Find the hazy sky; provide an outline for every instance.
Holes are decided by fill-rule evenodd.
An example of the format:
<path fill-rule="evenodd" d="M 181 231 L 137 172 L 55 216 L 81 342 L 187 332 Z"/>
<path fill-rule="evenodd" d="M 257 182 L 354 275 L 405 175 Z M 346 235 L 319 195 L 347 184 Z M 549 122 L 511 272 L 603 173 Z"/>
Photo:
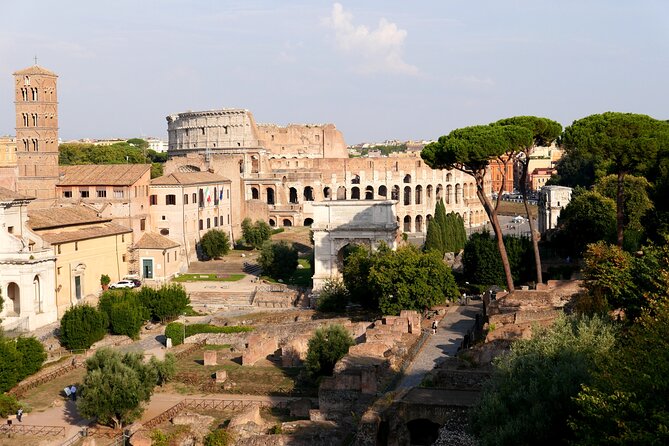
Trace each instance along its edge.
<path fill-rule="evenodd" d="M 610 110 L 642 113 L 669 120 L 669 0 L 416 0 L 340 1 L 301 0 L 279 1 L 243 0 L 23 0 L 3 3 L 0 31 L 0 134 L 14 134 L 13 71 L 32 65 L 35 54 L 40 65 L 59 73 L 60 134 L 63 139 L 150 136 L 166 138 L 166 115 L 182 111 L 243 107 L 253 112 L 257 122 L 288 123 L 335 123 L 349 144 L 388 139 L 432 139 L 461 126 L 486 123 L 504 117 L 522 114 L 546 116 L 567 124 L 580 117 Z"/>

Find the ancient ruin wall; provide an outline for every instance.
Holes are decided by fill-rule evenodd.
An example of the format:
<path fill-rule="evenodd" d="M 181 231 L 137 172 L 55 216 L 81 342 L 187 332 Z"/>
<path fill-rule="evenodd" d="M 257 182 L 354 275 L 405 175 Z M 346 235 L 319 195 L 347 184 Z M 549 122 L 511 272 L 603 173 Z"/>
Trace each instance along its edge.
<path fill-rule="evenodd" d="M 271 153 L 270 157 L 285 158 L 348 158 L 347 148 L 342 133 L 332 124 L 317 125 L 309 124 L 290 124 L 284 127 L 273 124 L 259 124 L 258 129 L 262 147 L 267 148 Z"/>

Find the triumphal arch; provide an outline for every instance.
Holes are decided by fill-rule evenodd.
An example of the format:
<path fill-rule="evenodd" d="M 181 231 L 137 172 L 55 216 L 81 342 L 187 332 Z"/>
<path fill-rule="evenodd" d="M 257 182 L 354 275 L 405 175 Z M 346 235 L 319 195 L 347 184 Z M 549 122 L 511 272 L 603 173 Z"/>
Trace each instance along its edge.
<path fill-rule="evenodd" d="M 312 228 L 314 235 L 314 254 L 315 262 L 314 266 L 313 287 L 314 291 L 321 289 L 327 279 L 341 277 L 344 250 L 349 245 L 359 244 L 368 246 L 374 250 L 382 242 L 386 244 L 392 249 L 396 249 L 399 227 L 395 210 L 395 200 L 327 200 L 312 204 L 314 211 L 314 221 Z"/>

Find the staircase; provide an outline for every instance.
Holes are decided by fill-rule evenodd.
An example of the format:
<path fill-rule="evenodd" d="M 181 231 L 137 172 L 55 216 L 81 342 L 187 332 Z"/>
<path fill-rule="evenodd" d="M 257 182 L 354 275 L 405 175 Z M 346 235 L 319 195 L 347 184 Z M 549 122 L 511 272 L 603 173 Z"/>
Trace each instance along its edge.
<path fill-rule="evenodd" d="M 224 291 L 218 291 L 216 292 L 195 292 L 190 294 L 191 305 L 196 306 L 205 306 L 216 309 L 220 308 L 241 309 L 253 309 L 253 298 L 255 294 L 255 291 L 243 292 L 236 292 L 232 291 L 228 292 Z"/>

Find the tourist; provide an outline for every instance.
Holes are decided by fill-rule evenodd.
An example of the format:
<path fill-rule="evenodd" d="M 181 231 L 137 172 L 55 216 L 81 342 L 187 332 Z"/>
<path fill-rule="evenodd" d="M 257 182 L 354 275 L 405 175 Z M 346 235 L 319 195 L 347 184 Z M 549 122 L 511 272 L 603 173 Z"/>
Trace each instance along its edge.
<path fill-rule="evenodd" d="M 432 334 L 436 334 L 437 324 L 436 320 L 432 322 Z"/>
<path fill-rule="evenodd" d="M 76 401 L 76 393 L 77 389 L 75 385 L 73 385 L 70 387 L 70 391 L 72 398 L 73 401 Z"/>
<path fill-rule="evenodd" d="M 21 408 L 20 407 L 17 411 L 17 420 L 20 422 L 22 422 L 23 409 Z"/>

